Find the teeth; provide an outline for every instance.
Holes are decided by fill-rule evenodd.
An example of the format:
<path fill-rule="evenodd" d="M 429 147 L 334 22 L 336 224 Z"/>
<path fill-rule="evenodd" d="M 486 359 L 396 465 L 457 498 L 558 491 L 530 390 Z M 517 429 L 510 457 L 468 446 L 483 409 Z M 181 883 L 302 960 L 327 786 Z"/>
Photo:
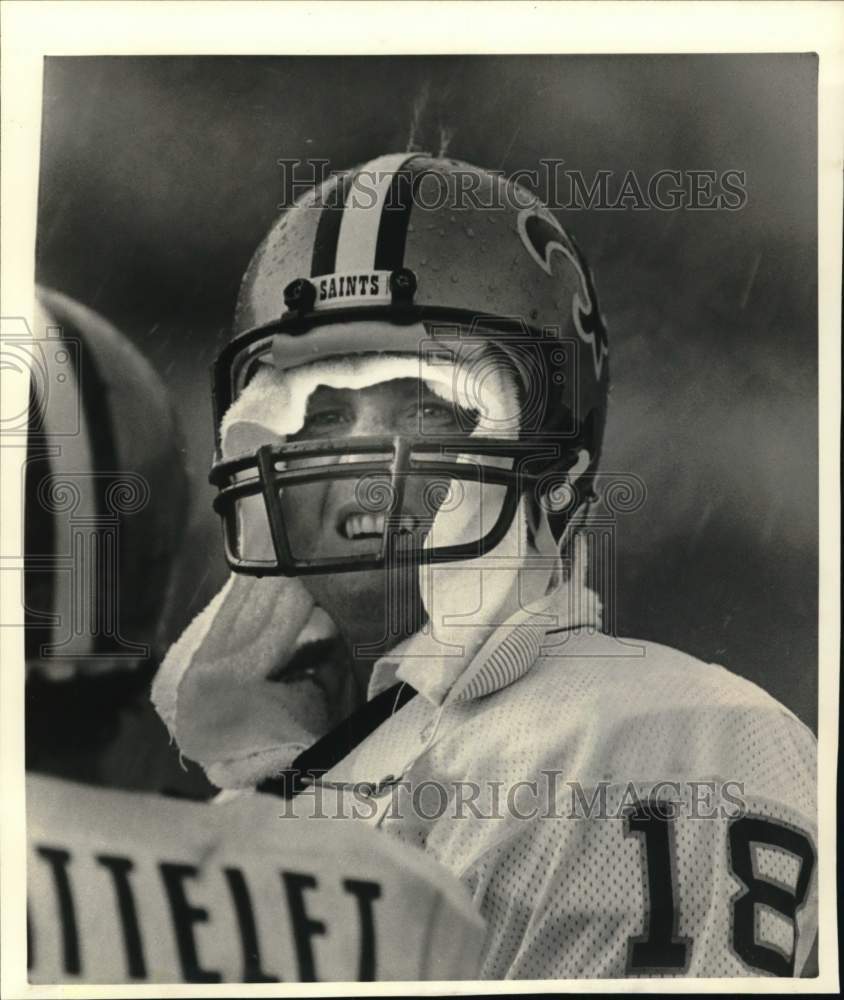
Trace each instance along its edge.
<path fill-rule="evenodd" d="M 352 539 L 364 536 L 379 536 L 383 535 L 385 524 L 385 514 L 354 513 L 347 516 L 342 525 L 342 532 L 347 539 Z M 416 526 L 416 519 L 411 515 L 403 515 L 397 529 L 401 532 L 412 532 Z"/>
<path fill-rule="evenodd" d="M 384 514 L 351 514 L 346 519 L 343 527 L 346 538 L 350 539 L 364 535 L 379 535 L 383 533 L 384 525 Z"/>

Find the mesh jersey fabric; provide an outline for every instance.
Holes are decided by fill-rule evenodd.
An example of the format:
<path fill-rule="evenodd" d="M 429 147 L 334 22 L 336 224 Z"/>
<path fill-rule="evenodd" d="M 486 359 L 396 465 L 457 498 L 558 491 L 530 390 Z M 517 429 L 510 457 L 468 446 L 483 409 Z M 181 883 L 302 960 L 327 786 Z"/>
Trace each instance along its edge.
<path fill-rule="evenodd" d="M 348 796 L 352 784 L 398 778 L 382 802 L 377 821 L 385 832 L 429 852 L 466 884 L 488 925 L 481 977 L 492 979 L 612 978 L 633 975 L 739 976 L 800 973 L 815 936 L 817 922 L 815 737 L 796 717 L 752 682 L 668 647 L 580 631 L 550 637 L 527 673 L 490 694 L 437 707 L 416 696 L 327 773 L 324 786 L 294 800 L 302 816 L 316 808 L 332 814 L 326 795 Z M 632 804 L 653 795 L 656 782 L 675 782 L 659 794 L 676 805 L 665 835 L 630 821 Z M 648 965 L 648 941 L 658 938 L 675 942 L 673 965 Z M 599 805 L 590 815 L 583 811 L 590 799 Z M 722 798 L 727 781 L 733 798 Z"/>

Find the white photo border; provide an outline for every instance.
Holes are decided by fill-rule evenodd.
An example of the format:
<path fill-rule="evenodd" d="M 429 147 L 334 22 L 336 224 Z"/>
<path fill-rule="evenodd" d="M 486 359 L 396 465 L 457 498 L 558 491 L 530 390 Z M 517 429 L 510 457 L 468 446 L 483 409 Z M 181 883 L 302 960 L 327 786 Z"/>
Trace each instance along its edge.
<path fill-rule="evenodd" d="M 667 992 L 838 993 L 836 882 L 836 789 L 839 688 L 840 598 L 840 419 L 842 227 L 842 156 L 844 152 L 844 2 L 623 2 L 498 3 L 415 0 L 403 4 L 343 2 L 141 2 L 2 0 L 2 316 L 32 318 L 43 61 L 48 55 L 254 55 L 476 53 L 608 54 L 816 52 L 819 58 L 818 158 L 820 599 L 819 604 L 819 976 L 814 979 L 662 979 L 386 984 L 128 985 L 32 986 L 25 981 L 25 850 L 23 758 L 23 630 L 3 627 L 0 681 L 0 761 L 3 801 L 0 841 L 2 868 L 2 995 L 6 997 L 356 996 L 413 994 Z M 2 553 L 20 547 L 20 492 L 8 489 L 1 495 Z M 0 575 L 3 623 L 22 623 L 20 568 Z M 17 483 L 23 449 L 3 448 L 2 482 Z"/>

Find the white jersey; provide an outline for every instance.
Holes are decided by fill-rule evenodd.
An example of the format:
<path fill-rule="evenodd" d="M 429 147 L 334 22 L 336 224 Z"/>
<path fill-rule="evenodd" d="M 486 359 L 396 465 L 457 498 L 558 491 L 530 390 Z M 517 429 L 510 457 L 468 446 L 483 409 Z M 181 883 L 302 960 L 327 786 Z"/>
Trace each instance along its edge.
<path fill-rule="evenodd" d="M 482 977 L 544 979 L 579 977 L 801 975 L 817 929 L 815 738 L 795 716 L 755 685 L 723 669 L 664 646 L 591 634 L 565 633 L 534 658 L 488 657 L 483 679 L 462 699 L 438 709 L 422 695 L 413 698 L 326 775 L 324 786 L 300 796 L 330 813 L 331 782 L 387 782 L 376 797 L 336 792 L 389 834 L 424 848 L 466 884 L 488 925 Z"/>
<path fill-rule="evenodd" d="M 419 692 L 344 757 L 310 790 L 278 804 L 292 816 L 339 815 L 357 818 L 429 853 L 467 887 L 488 927 L 480 974 L 486 978 L 556 979 L 577 977 L 799 975 L 805 970 L 817 929 L 815 739 L 807 728 L 762 689 L 727 671 L 667 647 L 600 634 L 588 604 L 578 603 L 576 627 L 556 595 L 548 595 L 547 606 L 521 611 L 458 645 L 471 630 L 450 629 L 450 647 L 422 631 L 375 663 L 369 689 L 370 699 L 402 680 Z M 254 599 L 240 616 L 239 605 L 218 626 L 223 638 L 203 649 L 203 622 L 191 626 L 165 662 L 157 703 L 186 753 L 202 761 L 212 779 L 230 790 L 252 786 L 287 767 L 312 741 L 292 713 L 311 693 L 265 681 L 261 657 L 219 649 L 241 617 L 257 626 Z M 279 603 L 266 588 L 265 662 L 270 663 Z"/>

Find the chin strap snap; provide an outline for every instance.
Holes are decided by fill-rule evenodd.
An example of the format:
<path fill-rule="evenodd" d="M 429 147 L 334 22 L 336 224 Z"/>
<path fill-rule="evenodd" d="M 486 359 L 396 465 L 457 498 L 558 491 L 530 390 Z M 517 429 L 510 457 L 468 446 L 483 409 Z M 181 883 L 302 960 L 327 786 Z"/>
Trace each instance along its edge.
<path fill-rule="evenodd" d="M 308 279 L 300 278 L 289 283 L 285 288 L 283 293 L 284 303 L 288 312 L 301 316 L 312 311 L 316 300 L 316 287 Z"/>
<path fill-rule="evenodd" d="M 412 270 L 403 267 L 395 270 L 390 275 L 389 284 L 393 306 L 408 307 L 412 305 L 417 286 L 417 279 L 415 274 Z"/>

